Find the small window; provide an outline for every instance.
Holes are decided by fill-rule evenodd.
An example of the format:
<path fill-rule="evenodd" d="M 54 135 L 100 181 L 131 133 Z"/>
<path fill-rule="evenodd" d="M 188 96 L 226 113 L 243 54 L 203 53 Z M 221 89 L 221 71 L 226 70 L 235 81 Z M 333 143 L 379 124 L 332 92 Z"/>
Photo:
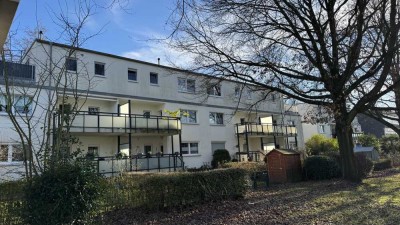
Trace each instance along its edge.
<path fill-rule="evenodd" d="M 291 126 L 295 126 L 295 124 L 294 120 L 288 120 L 288 125 Z"/>
<path fill-rule="evenodd" d="M 213 86 L 208 88 L 207 90 L 207 94 L 214 96 L 221 96 L 221 84 L 217 84 Z"/>
<path fill-rule="evenodd" d="M 32 99 L 31 97 L 23 96 L 18 96 L 14 105 L 15 113 L 20 114 L 30 114 L 32 110 Z"/>
<path fill-rule="evenodd" d="M 239 98 L 241 93 L 241 91 L 240 87 L 235 87 L 235 88 L 234 92 L 235 90 L 234 96 L 235 98 Z"/>
<path fill-rule="evenodd" d="M 184 142 L 186 143 L 181 143 L 182 154 L 187 155 L 193 154 L 197 154 L 199 153 L 198 148 L 198 143 L 192 142 Z"/>
<path fill-rule="evenodd" d="M 195 80 L 193 79 L 182 78 L 178 78 L 178 90 L 182 92 L 195 93 Z"/>
<path fill-rule="evenodd" d="M 88 110 L 88 114 L 91 115 L 98 115 L 100 111 L 100 108 L 98 107 L 90 107 L 89 105 Z"/>
<path fill-rule="evenodd" d="M 152 152 L 152 146 L 150 145 L 145 145 L 144 148 L 144 153 L 147 154 L 151 154 Z"/>
<path fill-rule="evenodd" d="M 156 73 L 150 73 L 150 84 L 158 84 L 158 74 Z"/>
<path fill-rule="evenodd" d="M 98 157 L 99 155 L 99 147 L 97 146 L 88 146 L 88 150 L 86 156 L 89 157 Z"/>
<path fill-rule="evenodd" d="M 214 154 L 215 151 L 221 149 L 225 149 L 225 142 L 212 142 L 211 145 L 212 153 Z"/>
<path fill-rule="evenodd" d="M 6 96 L 2 95 L 0 95 L 0 113 L 6 113 L 7 111 L 7 103 Z"/>
<path fill-rule="evenodd" d="M 323 125 L 319 125 L 319 132 L 321 133 L 325 133 L 325 126 Z"/>
<path fill-rule="evenodd" d="M 151 112 L 149 111 L 144 111 L 143 113 L 143 117 L 148 118 L 150 118 Z"/>
<path fill-rule="evenodd" d="M 243 125 L 245 124 L 245 118 L 240 118 L 240 124 Z"/>
<path fill-rule="evenodd" d="M 209 118 L 210 124 L 218 125 L 222 125 L 224 124 L 223 121 L 223 113 L 211 112 L 210 111 Z"/>
<path fill-rule="evenodd" d="M 133 69 L 128 69 L 128 80 L 131 81 L 137 81 L 137 70 Z"/>
<path fill-rule="evenodd" d="M 22 145 L 16 144 L 18 145 L 12 145 L 12 161 L 16 162 L 17 161 L 23 161 L 24 159 L 23 154 L 23 150 Z"/>
<path fill-rule="evenodd" d="M 73 58 L 67 58 L 66 61 L 66 69 L 69 71 L 75 71 L 76 73 L 77 69 L 77 59 Z"/>
<path fill-rule="evenodd" d="M 181 118 L 181 122 L 183 123 L 192 124 L 196 124 L 197 122 L 197 112 L 193 110 L 181 110 L 180 112 Z"/>
<path fill-rule="evenodd" d="M 252 90 L 248 89 L 247 90 L 247 99 L 250 99 L 248 100 L 252 99 Z"/>
<path fill-rule="evenodd" d="M 105 75 L 105 64 L 103 63 L 95 62 L 95 75 L 105 76 L 103 75 Z"/>

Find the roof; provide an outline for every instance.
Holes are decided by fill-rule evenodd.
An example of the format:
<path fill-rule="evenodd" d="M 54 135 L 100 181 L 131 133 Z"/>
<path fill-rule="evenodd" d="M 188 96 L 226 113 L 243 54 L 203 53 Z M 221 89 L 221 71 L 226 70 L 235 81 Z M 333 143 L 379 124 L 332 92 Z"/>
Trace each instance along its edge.
<path fill-rule="evenodd" d="M 357 146 L 357 144 L 354 148 L 354 152 L 372 152 L 372 151 L 376 149 L 373 147 L 369 147 Z"/>
<path fill-rule="evenodd" d="M 274 151 L 276 151 L 282 154 L 286 155 L 290 155 L 301 154 L 298 152 L 293 150 L 287 149 L 274 149 L 270 151 L 267 153 L 267 155 Z"/>

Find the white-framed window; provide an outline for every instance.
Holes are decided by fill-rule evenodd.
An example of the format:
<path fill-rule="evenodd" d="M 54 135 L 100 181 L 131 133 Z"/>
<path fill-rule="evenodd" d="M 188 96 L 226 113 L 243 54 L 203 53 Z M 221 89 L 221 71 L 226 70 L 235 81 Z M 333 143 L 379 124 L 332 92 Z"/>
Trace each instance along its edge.
<path fill-rule="evenodd" d="M 97 62 L 95 62 L 94 65 L 95 75 L 104 76 L 105 76 L 105 63 Z"/>
<path fill-rule="evenodd" d="M 137 81 L 137 70 L 135 69 L 128 69 L 128 81 Z"/>
<path fill-rule="evenodd" d="M 293 120 L 288 120 L 287 123 L 289 126 L 295 126 L 295 121 Z"/>
<path fill-rule="evenodd" d="M 32 97 L 26 96 L 16 96 L 15 98 L 14 109 L 14 113 L 19 114 L 30 114 L 32 111 Z"/>
<path fill-rule="evenodd" d="M 223 113 L 214 112 L 210 112 L 209 114 L 209 118 L 210 124 L 217 125 L 222 125 L 224 124 L 223 117 Z"/>
<path fill-rule="evenodd" d="M 240 97 L 241 89 L 240 87 L 235 87 L 234 92 L 234 96 L 235 98 L 239 98 Z"/>
<path fill-rule="evenodd" d="M 99 155 L 99 147 L 97 146 L 88 146 L 87 153 L 87 155 L 85 156 L 90 157 L 98 157 Z"/>
<path fill-rule="evenodd" d="M 193 110 L 180 110 L 181 120 L 182 123 L 191 124 L 196 124 L 197 122 L 197 111 Z"/>
<path fill-rule="evenodd" d="M 213 155 L 215 151 L 221 149 L 226 149 L 225 146 L 225 142 L 221 141 L 217 141 L 215 142 L 211 142 L 211 147 Z"/>
<path fill-rule="evenodd" d="M 199 154 L 198 144 L 199 146 L 198 142 L 182 142 L 181 145 L 182 150 L 182 154 L 187 155 L 195 154 Z"/>
<path fill-rule="evenodd" d="M 325 133 L 325 126 L 324 125 L 320 125 L 318 126 L 319 132 L 320 133 Z"/>
<path fill-rule="evenodd" d="M 76 72 L 77 70 L 77 60 L 76 58 L 68 57 L 66 60 L 66 70 L 71 71 L 72 71 Z"/>
<path fill-rule="evenodd" d="M 216 84 L 211 87 L 207 88 L 207 94 L 213 96 L 220 96 L 222 95 L 221 90 L 221 84 Z"/>
<path fill-rule="evenodd" d="M 159 83 L 158 80 L 158 74 L 153 72 L 151 72 L 150 75 L 150 84 L 157 85 Z"/>
<path fill-rule="evenodd" d="M 7 103 L 6 96 L 2 95 L 0 95 L 0 114 L 4 114 L 7 113 Z"/>
<path fill-rule="evenodd" d="M 182 78 L 178 78 L 178 91 L 183 92 L 191 93 L 195 93 L 196 89 L 195 81 L 194 79 Z"/>
<path fill-rule="evenodd" d="M 297 148 L 296 142 L 289 142 L 289 149 L 296 150 Z"/>
<path fill-rule="evenodd" d="M 90 106 L 88 108 L 88 114 L 91 115 L 98 115 L 100 111 L 100 107 Z"/>
<path fill-rule="evenodd" d="M 252 98 L 252 90 L 248 89 L 247 89 L 246 93 L 247 95 L 247 99 L 251 100 Z"/>
<path fill-rule="evenodd" d="M 145 110 L 144 112 L 143 110 L 143 117 L 146 118 L 150 118 L 151 114 L 151 111 L 149 111 Z"/>
<path fill-rule="evenodd" d="M 23 151 L 22 146 L 19 144 L 4 144 L 0 143 L 0 163 L 4 163 L 21 162 L 24 160 Z"/>
<path fill-rule="evenodd" d="M 144 145 L 144 154 L 152 154 L 152 146 L 150 145 Z"/>

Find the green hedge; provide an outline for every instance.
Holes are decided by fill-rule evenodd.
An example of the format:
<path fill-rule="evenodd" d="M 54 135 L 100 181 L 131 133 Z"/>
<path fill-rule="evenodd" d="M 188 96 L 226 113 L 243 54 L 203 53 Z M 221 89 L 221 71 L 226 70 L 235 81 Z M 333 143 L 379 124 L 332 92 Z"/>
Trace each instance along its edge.
<path fill-rule="evenodd" d="M 235 168 L 242 169 L 250 173 L 262 171 L 266 171 L 267 170 L 267 166 L 265 162 L 229 162 L 222 165 L 223 168 Z"/>
<path fill-rule="evenodd" d="M 393 167 L 392 164 L 392 160 L 390 159 L 382 159 L 378 161 L 379 162 L 374 163 L 374 171 L 378 171 L 388 169 Z"/>
<path fill-rule="evenodd" d="M 139 186 L 143 193 L 142 198 L 144 207 L 150 209 L 172 208 L 181 207 L 212 201 L 217 201 L 225 199 L 235 199 L 243 197 L 246 190 L 245 171 L 240 169 L 220 169 L 211 171 L 188 173 L 154 174 L 141 181 Z"/>
<path fill-rule="evenodd" d="M 335 160 L 329 157 L 325 156 L 312 156 L 307 158 L 306 158 L 304 162 L 304 169 L 305 175 L 307 179 L 315 180 L 330 179 L 338 177 L 340 177 L 341 173 L 340 168 Z"/>

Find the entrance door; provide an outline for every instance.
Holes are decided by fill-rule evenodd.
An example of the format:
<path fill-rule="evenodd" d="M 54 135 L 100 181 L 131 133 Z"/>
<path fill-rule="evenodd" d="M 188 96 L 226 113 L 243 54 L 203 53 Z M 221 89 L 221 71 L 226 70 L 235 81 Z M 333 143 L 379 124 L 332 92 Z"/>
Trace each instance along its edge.
<path fill-rule="evenodd" d="M 153 153 L 152 152 L 152 146 L 150 145 L 145 145 L 144 148 L 144 153 L 145 155 Z"/>

